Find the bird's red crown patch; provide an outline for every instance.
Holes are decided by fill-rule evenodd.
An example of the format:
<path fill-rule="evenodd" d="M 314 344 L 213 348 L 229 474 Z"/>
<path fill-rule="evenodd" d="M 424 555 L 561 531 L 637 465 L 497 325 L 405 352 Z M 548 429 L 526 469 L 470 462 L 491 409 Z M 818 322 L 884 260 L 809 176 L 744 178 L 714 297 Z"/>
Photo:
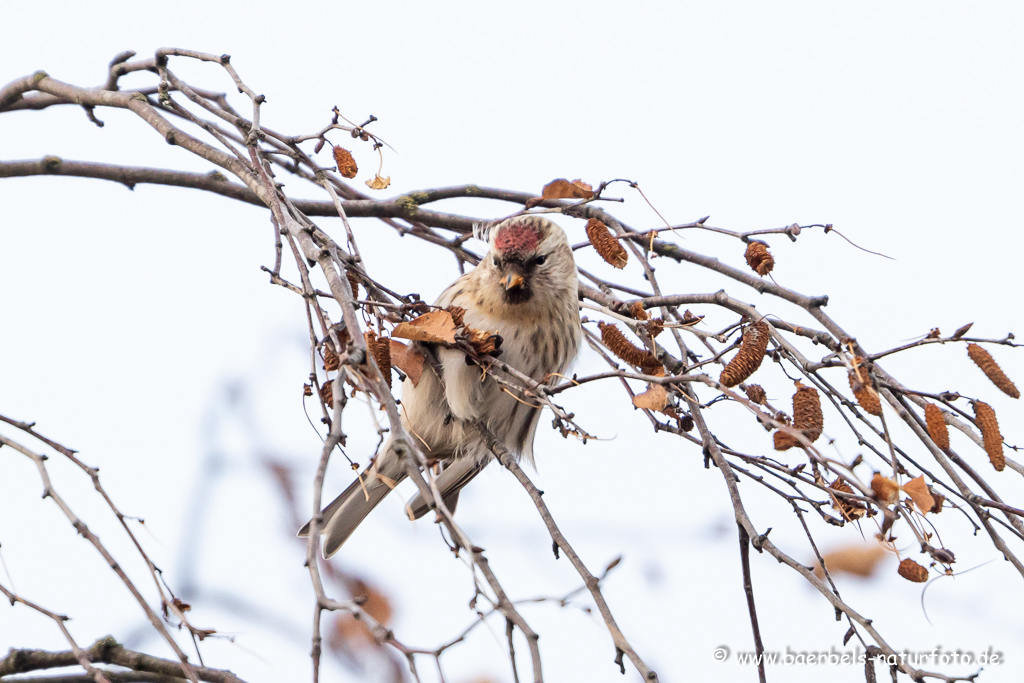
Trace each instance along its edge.
<path fill-rule="evenodd" d="M 527 223 L 514 223 L 501 229 L 495 239 L 495 247 L 497 251 L 504 255 L 526 254 L 535 250 L 539 242 L 541 235 L 537 228 Z"/>

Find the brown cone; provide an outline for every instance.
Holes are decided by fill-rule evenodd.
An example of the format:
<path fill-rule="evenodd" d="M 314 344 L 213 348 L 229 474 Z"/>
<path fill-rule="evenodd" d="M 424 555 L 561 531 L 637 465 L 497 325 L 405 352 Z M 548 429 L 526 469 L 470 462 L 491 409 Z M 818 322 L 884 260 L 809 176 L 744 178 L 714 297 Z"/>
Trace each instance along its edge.
<path fill-rule="evenodd" d="M 1011 397 L 1016 399 L 1020 397 L 1020 393 L 1013 383 L 1002 370 L 987 350 L 976 344 L 970 343 L 967 348 L 969 356 L 998 388 Z"/>
<path fill-rule="evenodd" d="M 898 570 L 899 575 L 908 580 L 913 582 L 922 583 L 928 581 L 928 569 L 911 559 L 906 558 L 901 561 Z"/>
<path fill-rule="evenodd" d="M 333 155 L 337 165 L 338 171 L 344 178 L 351 179 L 356 177 L 358 170 L 357 164 L 349 151 L 341 147 L 333 147 Z"/>
<path fill-rule="evenodd" d="M 943 411 L 937 406 L 928 402 L 925 407 L 925 417 L 927 429 L 930 436 L 933 441 L 939 448 L 946 449 L 950 447 L 948 428 L 944 419 Z"/>
<path fill-rule="evenodd" d="M 746 327 L 738 353 L 727 363 L 720 376 L 720 383 L 727 387 L 733 387 L 750 377 L 759 367 L 764 357 L 770 336 L 768 324 L 762 319 Z"/>
<path fill-rule="evenodd" d="M 590 218 L 585 227 L 589 241 L 601 257 L 615 268 L 622 269 L 628 263 L 628 253 L 603 222 L 595 218 Z"/>
<path fill-rule="evenodd" d="M 1003 452 L 1002 438 L 994 410 L 986 403 L 975 400 L 973 404 L 976 415 L 976 423 L 982 434 L 985 449 L 989 456 L 990 460 L 996 471 L 1002 471 L 1005 467 L 1005 458 Z"/>
<path fill-rule="evenodd" d="M 745 259 L 752 270 L 762 277 L 771 272 L 774 266 L 774 257 L 769 253 L 766 243 L 754 240 L 749 242 L 745 252 Z"/>

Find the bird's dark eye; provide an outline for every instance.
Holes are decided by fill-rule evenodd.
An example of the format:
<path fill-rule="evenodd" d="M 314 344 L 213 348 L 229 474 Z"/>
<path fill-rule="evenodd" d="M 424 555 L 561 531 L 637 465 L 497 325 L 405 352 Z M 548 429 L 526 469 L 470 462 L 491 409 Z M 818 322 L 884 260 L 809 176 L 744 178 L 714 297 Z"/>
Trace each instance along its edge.
<path fill-rule="evenodd" d="M 543 265 L 546 260 L 546 255 L 540 255 L 531 260 L 531 266 L 539 266 Z"/>
<path fill-rule="evenodd" d="M 498 257 L 494 256 L 492 260 L 495 267 L 500 267 L 500 261 Z"/>

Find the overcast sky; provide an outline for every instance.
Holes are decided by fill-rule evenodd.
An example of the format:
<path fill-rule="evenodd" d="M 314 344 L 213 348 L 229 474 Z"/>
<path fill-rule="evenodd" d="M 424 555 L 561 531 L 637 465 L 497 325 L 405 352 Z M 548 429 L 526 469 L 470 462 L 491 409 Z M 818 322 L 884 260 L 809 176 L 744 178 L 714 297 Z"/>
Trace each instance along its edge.
<path fill-rule="evenodd" d="M 467 182 L 534 192 L 554 177 L 636 180 L 657 209 L 674 224 L 710 215 L 709 223 L 735 231 L 830 222 L 849 239 L 896 260 L 861 253 L 835 234 L 771 239 L 778 283 L 808 294 L 830 294 L 828 312 L 870 351 L 896 346 L 937 326 L 947 333 L 972 320 L 980 337 L 1023 331 L 1020 313 L 1024 162 L 1024 11 L 1018 3 L 744 2 L 618 3 L 201 3 L 184 0 L 172 4 L 96 2 L 5 6 L 5 38 L 0 44 L 0 83 L 40 70 L 75 85 L 99 85 L 114 53 L 171 46 L 228 54 L 245 82 L 267 96 L 263 124 L 288 134 L 313 133 L 329 121 L 332 105 L 357 122 L 376 114 L 375 130 L 395 148 L 383 157 L 392 186 L 379 196 Z M 195 589 L 193 621 L 238 637 L 204 644 L 204 659 L 252 681 L 305 680 L 313 596 L 291 520 L 262 464 L 269 457 L 294 465 L 305 511 L 320 447 L 298 400 L 309 369 L 300 299 L 270 284 L 258 267 L 274 260 L 268 212 L 193 191 L 64 178 L 0 180 L 0 413 L 31 421 L 96 465 L 121 511 L 147 519 L 142 537 L 171 584 Z M 699 450 L 652 434 L 643 416 L 621 408 L 621 390 L 611 385 L 564 398 L 606 440 L 579 446 L 542 427 L 537 440 L 538 483 L 562 528 L 594 571 L 621 553 L 626 559 L 607 581 L 606 594 L 626 634 L 664 680 L 753 680 L 754 670 L 712 660 L 713 647 L 752 650 L 731 508 L 720 474 L 704 469 Z M 875 580 L 841 579 L 840 590 L 897 648 L 1003 649 L 1011 663 L 987 668 L 979 681 L 1015 681 L 1024 639 L 1019 623 L 1021 578 L 952 512 L 939 518 L 963 569 L 985 566 L 929 588 L 922 613 L 920 588 L 897 577 L 893 559 Z M 0 550 L 18 592 L 74 619 L 69 626 L 82 644 L 109 632 L 140 649 L 167 655 L 125 590 L 47 500 L 31 463 L 6 449 L 0 450 Z M 347 544 L 338 565 L 368 577 L 393 598 L 395 635 L 410 644 L 434 647 L 472 623 L 470 576 L 428 523 L 408 524 L 394 495 Z M 131 113 L 97 110 L 102 130 L 73 107 L 0 114 L 0 159 L 62 158 L 208 171 L 212 166 L 165 142 Z M 579 583 L 567 561 L 555 561 L 537 513 L 516 483 L 495 467 L 466 490 L 458 517 L 515 598 L 565 594 Z M 840 648 L 845 627 L 815 590 L 765 555 L 753 557 L 754 585 L 768 650 Z M 576 608 L 523 607 L 541 637 L 548 680 L 622 680 L 604 625 Z M 369 269 L 396 290 L 434 298 L 457 274 L 453 259 L 369 220 L 354 226 Z M 1008 444 L 1024 443 L 1020 407 L 986 383 L 959 347 L 930 348 L 888 361 L 885 368 L 913 387 L 981 395 L 996 408 Z M 511 681 L 500 619 L 444 657 L 449 682 Z M 84 476 L 53 458 L 54 484 L 143 584 L 148 581 Z M 790 511 L 747 484 L 743 488 L 754 523 L 801 562 L 813 557 Z M 53 623 L 25 609 L 0 607 L 0 647 L 66 647 Z M 674 292 L 728 291 L 767 312 L 794 313 L 750 290 L 687 265 L 659 270 Z M 232 83 L 218 67 L 175 60 L 171 66 L 194 85 L 230 93 Z M 770 669 L 777 680 L 860 680 L 859 667 Z M 743 251 L 733 240 L 687 233 L 685 245 L 739 266 Z M 736 443 L 765 452 L 770 441 L 751 420 L 719 424 Z M 635 192 L 613 211 L 640 229 L 661 223 Z M 374 447 L 372 430 L 357 428 L 367 409 L 352 406 L 350 455 L 364 460 Z M 476 216 L 502 216 L 510 206 L 464 200 L 440 206 Z M 824 550 L 857 541 L 857 530 L 813 527 Z M 993 350 L 1008 375 L 1024 382 L 1024 355 L 1001 346 Z M 359 672 L 327 660 L 324 680 L 374 680 L 374 667 Z M 990 478 L 1008 500 L 1021 502 L 1021 479 L 1009 471 Z M 779 405 L 786 405 L 792 387 L 779 373 L 763 382 Z M 836 451 L 850 461 L 860 450 L 836 419 Z M 326 496 L 342 489 L 351 474 L 338 463 L 329 474 Z M 961 437 L 954 445 L 981 468 L 985 454 Z M 365 146 L 353 148 L 360 168 L 373 170 L 378 158 Z M 572 242 L 582 241 L 581 224 L 564 218 Z M 579 371 L 601 367 L 585 349 Z M 285 191 L 317 196 L 294 180 Z M 241 597 L 260 613 L 231 607 Z"/>

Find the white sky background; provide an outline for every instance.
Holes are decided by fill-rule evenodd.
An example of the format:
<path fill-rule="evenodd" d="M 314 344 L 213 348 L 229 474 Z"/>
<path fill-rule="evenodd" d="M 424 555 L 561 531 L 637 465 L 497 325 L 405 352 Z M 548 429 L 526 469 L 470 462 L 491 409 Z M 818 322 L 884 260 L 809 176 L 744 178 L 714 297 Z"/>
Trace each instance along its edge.
<path fill-rule="evenodd" d="M 946 333 L 971 320 L 979 337 L 1019 332 L 1024 98 L 1024 10 L 1016 3 L 674 3 L 627 10 L 613 3 L 422 4 L 418 3 L 151 4 L 100 2 L 5 6 L 0 82 L 39 70 L 76 85 L 98 84 L 115 52 L 173 46 L 230 54 L 243 80 L 268 97 L 263 124 L 285 133 L 315 132 L 328 121 L 333 104 L 355 122 L 375 113 L 374 129 L 399 151 L 385 155 L 386 195 L 468 182 L 534 192 L 554 177 L 636 180 L 668 221 L 683 222 L 711 214 L 710 224 L 738 231 L 828 221 L 857 243 L 897 258 L 893 262 L 857 251 L 834 234 L 770 239 L 779 283 L 807 294 L 830 294 L 827 312 L 871 350 L 893 347 L 938 325 Z M 0 413 L 29 420 L 100 468 L 105 486 L 125 513 L 146 518 L 144 538 L 172 586 L 199 585 L 192 621 L 238 637 L 204 644 L 206 664 L 231 669 L 250 682 L 307 678 L 312 591 L 282 503 L 259 461 L 265 455 L 294 464 L 307 505 L 319 447 L 297 399 L 308 372 L 305 319 L 298 297 L 269 285 L 259 266 L 273 263 L 268 212 L 195 191 L 38 176 L 0 181 Z M 625 557 L 604 591 L 625 632 L 663 680 L 753 680 L 755 670 L 712 661 L 712 648 L 752 649 L 731 509 L 721 476 L 679 439 L 654 438 L 644 417 L 623 407 L 621 391 L 610 385 L 563 396 L 566 405 L 608 440 L 581 447 L 541 429 L 537 482 L 568 538 L 595 572 L 620 553 Z M 963 568 L 992 563 L 927 591 L 928 623 L 920 608 L 920 588 L 897 577 L 892 559 L 876 580 L 839 579 L 842 595 L 900 649 L 1002 649 L 1011 662 L 987 669 L 979 681 L 1010 681 L 1021 664 L 1020 577 L 952 511 L 935 519 Z M 32 464 L 7 449 L 0 450 L 0 545 L 18 592 L 74 619 L 69 626 L 82 644 L 109 632 L 142 649 L 163 653 L 130 597 L 42 492 Z M 419 647 L 441 644 L 471 622 L 469 572 L 443 547 L 432 524 L 403 521 L 400 496 L 392 496 L 343 549 L 339 565 L 368 577 L 393 597 L 397 637 Z M 565 594 L 579 583 L 568 561 L 552 559 L 549 539 L 529 500 L 511 478 L 494 467 L 463 494 L 458 517 L 514 598 Z M 100 110 L 101 130 L 72 106 L 0 115 L 0 159 L 62 158 L 207 171 L 213 167 L 170 145 L 130 113 Z M 832 608 L 794 573 L 754 553 L 754 586 L 767 650 L 839 648 L 846 625 L 832 621 Z M 523 611 L 539 632 L 548 680 L 639 680 L 629 665 L 624 679 L 612 665 L 613 647 L 599 619 L 543 604 Z M 366 219 L 355 227 L 369 270 L 399 290 L 434 298 L 456 274 L 451 257 Z M 986 382 L 958 346 L 915 351 L 883 365 L 911 387 L 977 394 L 995 407 L 1008 443 L 1022 443 L 1021 408 Z M 448 681 L 510 680 L 500 618 L 444 657 Z M 56 458 L 49 461 L 57 488 L 149 591 L 147 580 L 84 477 Z M 789 510 L 746 483 L 740 486 L 755 524 L 802 562 L 813 557 Z M 0 647 L 66 647 L 52 623 L 25 609 L 0 607 Z M 668 291 L 709 292 L 726 285 L 733 295 L 796 320 L 794 310 L 692 267 L 657 263 Z M 714 410 L 716 428 L 739 446 L 766 452 L 771 440 L 741 411 Z M 1021 481 L 1011 472 L 992 474 L 982 451 L 955 434 L 953 443 L 1009 500 L 1021 501 Z M 863 680 L 861 667 L 769 669 L 777 680 Z M 684 245 L 742 266 L 742 245 L 723 237 L 686 233 Z M 196 86 L 231 91 L 224 72 L 175 59 L 170 66 Z M 636 227 L 658 227 L 658 219 L 636 194 L 620 189 L 627 203 L 608 207 Z M 364 459 L 374 446 L 355 405 L 347 415 L 351 456 Z M 793 388 L 771 363 L 755 377 L 785 406 Z M 509 206 L 464 200 L 439 206 L 484 218 L 509 213 Z M 825 428 L 848 461 L 860 451 L 833 412 Z M 859 532 L 813 524 L 823 550 L 856 540 Z M 1024 357 L 1003 346 L 992 351 L 1010 376 L 1024 382 Z M 372 666 L 361 676 L 326 658 L 324 680 L 373 680 Z M 226 597 L 245 597 L 271 617 L 269 622 L 228 610 Z M 329 499 L 350 477 L 338 459 L 324 493 Z M 363 145 L 354 149 L 364 179 L 377 160 Z M 582 222 L 561 219 L 573 242 L 582 240 Z M 611 270 L 586 253 L 581 259 L 599 273 Z M 579 371 L 600 367 L 586 349 Z M 199 509 L 200 537 L 186 522 Z M 318 221 L 336 235 L 339 223 Z"/>

